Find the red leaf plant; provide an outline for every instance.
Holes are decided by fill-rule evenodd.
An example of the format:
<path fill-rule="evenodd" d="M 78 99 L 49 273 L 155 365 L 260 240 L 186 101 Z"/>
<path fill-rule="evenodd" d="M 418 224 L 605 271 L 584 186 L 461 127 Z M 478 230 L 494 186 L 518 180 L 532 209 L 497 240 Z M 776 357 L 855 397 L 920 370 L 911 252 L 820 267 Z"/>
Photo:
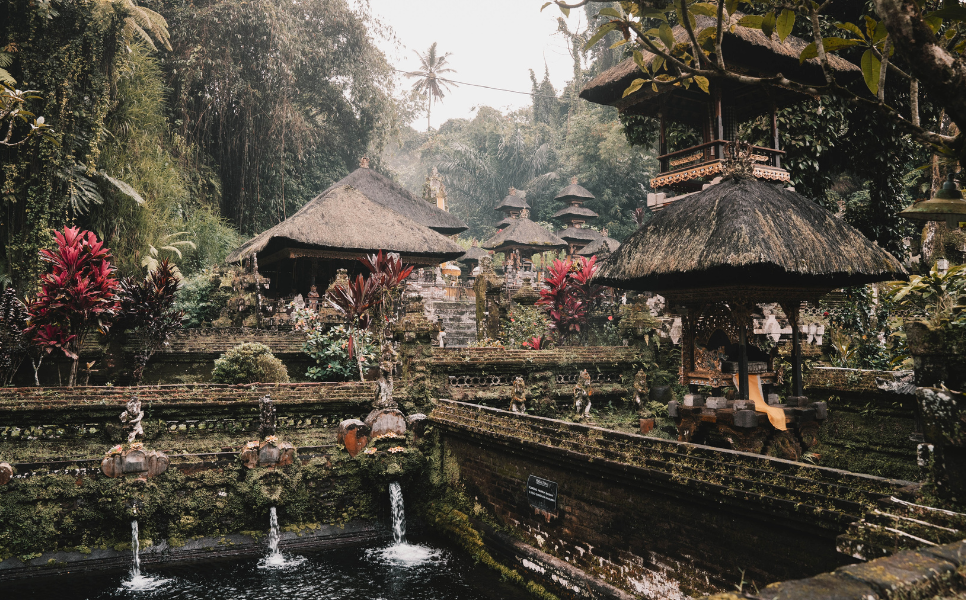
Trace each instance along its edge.
<path fill-rule="evenodd" d="M 40 277 L 41 291 L 28 305 L 29 316 L 27 332 L 48 354 L 58 349 L 73 360 L 69 385 L 74 386 L 76 382 L 80 347 L 93 327 L 106 332 L 118 306 L 117 282 L 109 251 L 93 232 L 65 227 L 64 231 L 55 233 L 57 250 L 41 250 L 40 259 L 50 265 L 50 271 Z"/>
<path fill-rule="evenodd" d="M 546 279 L 547 288 L 541 290 L 541 297 L 536 304 L 544 308 L 551 320 L 551 326 L 559 335 L 566 338 L 575 333 L 579 333 L 586 324 L 588 311 L 599 303 L 603 295 L 603 286 L 591 284 L 590 280 L 596 270 L 596 256 L 589 259 L 578 257 L 573 262 L 557 260 L 548 268 L 549 275 Z"/>

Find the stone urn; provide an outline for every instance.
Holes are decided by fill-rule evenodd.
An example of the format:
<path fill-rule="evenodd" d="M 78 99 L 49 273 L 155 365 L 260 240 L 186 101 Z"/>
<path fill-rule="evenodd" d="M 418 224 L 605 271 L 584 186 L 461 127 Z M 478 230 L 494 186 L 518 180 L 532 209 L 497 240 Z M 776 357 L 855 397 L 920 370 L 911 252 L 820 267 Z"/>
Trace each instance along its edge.
<path fill-rule="evenodd" d="M 917 389 L 916 395 L 923 424 L 923 435 L 927 445 L 927 456 L 931 453 L 930 475 L 940 492 L 953 496 L 960 500 L 966 498 L 966 394 L 945 389 L 923 387 Z"/>
<path fill-rule="evenodd" d="M 0 485 L 6 485 L 12 478 L 14 474 L 14 470 L 12 466 L 8 463 L 4 462 L 0 462 Z"/>
<path fill-rule="evenodd" d="M 354 457 L 368 445 L 370 434 L 370 429 L 363 421 L 356 419 L 348 419 L 343 421 L 339 424 L 338 433 L 338 443 L 342 443 L 352 458 Z"/>
<path fill-rule="evenodd" d="M 135 443 L 126 449 L 121 446 L 114 447 L 101 463 L 101 470 L 104 475 L 110 478 L 124 477 L 130 475 L 136 475 L 140 479 L 148 479 L 164 473 L 169 467 L 169 458 L 161 452 L 144 450 L 140 443 Z"/>
<path fill-rule="evenodd" d="M 903 326 L 907 339 L 907 344 L 914 361 L 914 377 L 917 387 L 931 387 L 942 383 L 952 389 L 964 389 L 966 385 L 966 340 L 941 327 L 933 327 L 924 321 L 914 320 L 905 320 Z"/>
<path fill-rule="evenodd" d="M 294 446 L 287 442 L 278 441 L 275 436 L 269 436 L 262 442 L 254 441 L 248 442 L 238 457 L 249 470 L 257 467 L 274 468 L 287 466 L 293 464 L 296 457 L 296 450 Z"/>

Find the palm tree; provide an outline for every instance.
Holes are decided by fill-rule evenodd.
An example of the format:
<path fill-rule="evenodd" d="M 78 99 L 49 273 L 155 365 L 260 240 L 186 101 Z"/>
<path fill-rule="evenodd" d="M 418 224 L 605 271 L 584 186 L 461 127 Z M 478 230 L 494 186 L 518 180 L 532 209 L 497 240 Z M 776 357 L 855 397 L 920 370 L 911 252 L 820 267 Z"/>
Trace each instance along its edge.
<path fill-rule="evenodd" d="M 449 85 L 457 85 L 439 78 L 439 74 L 452 73 L 456 70 L 447 67 L 447 58 L 451 55 L 448 53 L 437 55 L 437 45 L 435 41 L 424 54 L 416 53 L 420 60 L 420 69 L 406 75 L 410 77 L 419 77 L 418 81 L 413 85 L 413 89 L 419 93 L 426 93 L 428 102 L 427 121 L 427 131 L 430 130 L 431 105 L 434 98 L 441 100 L 444 96 L 444 90 L 449 92 Z"/>

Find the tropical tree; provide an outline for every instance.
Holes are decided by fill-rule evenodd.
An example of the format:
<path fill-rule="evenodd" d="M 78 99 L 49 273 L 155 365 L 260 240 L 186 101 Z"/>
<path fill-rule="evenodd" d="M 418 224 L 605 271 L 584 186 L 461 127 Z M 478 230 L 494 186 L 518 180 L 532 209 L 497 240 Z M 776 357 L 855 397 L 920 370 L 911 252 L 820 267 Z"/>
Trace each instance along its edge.
<path fill-rule="evenodd" d="M 117 281 L 109 250 L 92 232 L 65 227 L 63 231 L 55 233 L 57 249 L 53 251 L 45 249 L 40 252 L 40 260 L 50 265 L 50 272 L 41 276 L 41 292 L 28 304 L 29 318 L 26 332 L 48 354 L 58 349 L 73 360 L 68 386 L 73 386 L 76 382 L 80 349 L 90 331 L 95 328 L 107 333 L 118 306 Z"/>
<path fill-rule="evenodd" d="M 420 61 L 420 67 L 417 71 L 407 74 L 408 77 L 420 78 L 413 85 L 413 90 L 427 97 L 427 131 L 431 130 L 431 109 L 433 100 L 441 101 L 445 95 L 444 90 L 448 93 L 450 85 L 458 85 L 452 82 L 439 78 L 440 74 L 452 73 L 456 71 L 447 66 L 447 60 L 451 53 L 446 53 L 441 55 L 437 53 L 437 44 L 435 41 L 424 54 L 416 53 Z"/>

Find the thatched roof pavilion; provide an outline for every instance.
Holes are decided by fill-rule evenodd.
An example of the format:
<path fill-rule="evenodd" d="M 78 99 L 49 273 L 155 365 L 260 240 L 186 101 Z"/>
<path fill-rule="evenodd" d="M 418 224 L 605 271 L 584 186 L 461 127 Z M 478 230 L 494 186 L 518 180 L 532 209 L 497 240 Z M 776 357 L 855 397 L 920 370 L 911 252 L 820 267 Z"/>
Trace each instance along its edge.
<path fill-rule="evenodd" d="M 575 254 L 582 256 L 606 255 L 615 252 L 620 245 L 619 241 L 601 233 L 600 237 L 594 240 L 578 251 Z"/>
<path fill-rule="evenodd" d="M 461 257 L 456 260 L 466 263 L 479 263 L 480 259 L 491 254 L 490 253 L 476 245 L 475 240 L 473 244 Z"/>
<path fill-rule="evenodd" d="M 793 328 L 793 394 L 803 402 L 798 317 L 802 300 L 813 300 L 838 287 L 906 278 L 906 271 L 894 257 L 818 204 L 786 188 L 753 179 L 729 179 L 674 202 L 647 222 L 602 263 L 594 277 L 596 283 L 632 290 L 660 292 L 671 306 L 682 305 L 685 330 L 682 339 L 682 384 L 721 386 L 724 379 L 714 357 L 723 335 L 733 346 L 727 353 L 739 363 L 740 396 L 749 399 L 747 328 L 757 303 L 780 302 Z M 751 377 L 766 386 L 776 381 L 774 372 L 763 372 Z M 754 360 L 770 360 L 766 355 Z"/>
<path fill-rule="evenodd" d="M 585 201 L 594 199 L 596 197 L 589 191 L 578 184 L 576 176 L 571 178 L 571 183 L 560 191 L 555 197 L 555 201 L 570 203 L 576 202 L 578 205 Z"/>
<path fill-rule="evenodd" d="M 499 252 L 506 252 L 519 249 L 522 256 L 528 257 L 535 253 L 567 248 L 566 242 L 543 227 L 524 216 L 513 219 L 511 224 L 505 229 L 499 232 L 482 244 L 483 248 Z"/>
<path fill-rule="evenodd" d="M 515 188 L 510 187 L 508 195 L 493 209 L 504 214 L 506 218 L 519 216 L 522 211 L 531 209 L 523 196 L 520 196 Z"/>
<path fill-rule="evenodd" d="M 806 197 L 773 184 L 751 179 L 735 180 L 729 179 L 678 201 L 658 213 L 625 241 L 617 251 L 601 265 L 595 277 L 599 283 L 626 289 L 654 291 L 666 295 L 690 294 L 697 289 L 703 295 L 719 288 L 754 287 L 761 290 L 790 288 L 816 290 L 821 293 L 840 287 L 903 278 L 907 273 L 897 259 L 866 238 L 857 230 Z"/>
<path fill-rule="evenodd" d="M 405 263 L 433 265 L 462 256 L 465 250 L 452 240 L 372 200 L 351 185 L 328 189 L 305 205 L 291 217 L 246 242 L 228 256 L 227 262 L 237 262 L 253 256 L 257 257 L 259 270 L 273 279 L 272 288 L 277 295 L 293 290 L 306 294 L 319 276 L 323 285 L 333 277 L 338 268 L 354 268 L 358 266 L 356 259 L 379 250 L 398 252 Z"/>
<path fill-rule="evenodd" d="M 452 235 L 460 233 L 468 229 L 467 225 L 454 215 L 441 209 L 436 205 L 416 196 L 400 185 L 387 177 L 368 167 L 368 159 L 363 159 L 360 167 L 319 194 L 324 195 L 332 190 L 346 186 L 351 186 L 360 192 L 373 202 L 435 231 L 444 235 Z"/>

